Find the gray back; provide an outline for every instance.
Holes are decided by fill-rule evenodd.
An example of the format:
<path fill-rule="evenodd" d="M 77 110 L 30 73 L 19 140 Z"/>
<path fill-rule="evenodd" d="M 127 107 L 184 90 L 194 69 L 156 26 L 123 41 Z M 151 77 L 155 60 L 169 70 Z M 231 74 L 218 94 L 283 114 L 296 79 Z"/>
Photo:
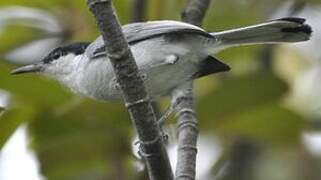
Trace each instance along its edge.
<path fill-rule="evenodd" d="M 129 44 L 132 45 L 141 41 L 148 39 L 154 38 L 162 35 L 176 33 L 189 33 L 202 35 L 212 37 L 211 35 L 201 28 L 193 25 L 177 21 L 151 21 L 149 22 L 133 23 L 122 26 L 122 29 L 126 39 Z M 105 55 L 105 49 L 104 42 L 102 36 L 100 36 L 86 49 L 86 53 L 89 58 L 94 58 L 100 56 Z"/>

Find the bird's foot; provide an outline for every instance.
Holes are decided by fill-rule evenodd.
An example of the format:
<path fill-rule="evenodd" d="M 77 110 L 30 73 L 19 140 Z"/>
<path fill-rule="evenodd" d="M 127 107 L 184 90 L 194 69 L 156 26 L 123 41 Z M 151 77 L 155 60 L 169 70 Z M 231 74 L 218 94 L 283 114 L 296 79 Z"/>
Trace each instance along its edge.
<path fill-rule="evenodd" d="M 167 108 L 163 114 L 158 121 L 159 122 L 157 122 L 160 129 L 162 138 L 163 138 L 163 141 L 167 146 L 168 142 L 168 134 L 164 132 L 163 127 L 166 121 L 173 112 L 174 112 L 175 108 L 172 105 L 168 108 Z"/>
<path fill-rule="evenodd" d="M 168 138 L 169 138 L 167 133 L 164 132 L 163 127 L 166 121 L 172 114 L 176 109 L 178 105 L 179 105 L 181 101 L 178 100 L 176 101 L 172 103 L 171 103 L 170 107 L 169 107 L 166 109 L 161 117 L 160 119 L 159 117 L 158 124 L 159 127 L 161 132 L 161 136 L 163 137 L 163 140 L 165 144 L 168 144 Z"/>
<path fill-rule="evenodd" d="M 134 145 L 138 146 L 138 151 L 137 153 L 140 158 L 143 159 L 153 156 L 151 155 L 153 154 L 149 154 L 144 151 L 143 144 L 140 140 L 136 141 L 134 144 Z"/>
<path fill-rule="evenodd" d="M 138 156 L 142 159 L 151 157 L 152 156 L 154 155 L 151 153 L 147 153 L 145 149 L 146 148 L 150 147 L 151 145 L 155 144 L 164 139 L 164 138 L 163 134 L 162 136 L 159 136 L 154 139 L 146 141 L 147 140 L 143 141 L 139 140 L 134 143 L 135 146 L 138 146 L 138 153 L 137 151 Z"/>

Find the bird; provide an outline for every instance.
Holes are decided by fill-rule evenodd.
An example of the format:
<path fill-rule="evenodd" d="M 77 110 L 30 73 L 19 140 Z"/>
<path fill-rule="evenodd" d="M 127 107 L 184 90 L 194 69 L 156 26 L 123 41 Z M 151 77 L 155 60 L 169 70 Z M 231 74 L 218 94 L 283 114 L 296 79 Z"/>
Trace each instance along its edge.
<path fill-rule="evenodd" d="M 289 17 L 267 21 L 254 25 L 218 32 L 208 32 L 197 26 L 183 22 L 168 20 L 152 21 L 133 23 L 122 26 L 123 33 L 129 45 L 138 66 L 139 74 L 143 80 L 147 91 L 152 100 L 165 96 L 169 96 L 177 88 L 186 82 L 216 73 L 228 71 L 231 70 L 229 66 L 216 58 L 213 55 L 227 48 L 246 45 L 261 44 L 293 43 L 309 40 L 313 29 L 306 23 L 304 18 L 294 17 Z M 111 64 L 106 53 L 105 46 L 102 36 L 99 36 L 93 43 L 85 42 L 73 43 L 55 48 L 38 63 L 23 66 L 12 71 L 11 74 L 21 74 L 34 72 L 44 74 L 57 80 L 77 94 L 95 99 L 101 101 L 122 101 L 122 95 Z"/>

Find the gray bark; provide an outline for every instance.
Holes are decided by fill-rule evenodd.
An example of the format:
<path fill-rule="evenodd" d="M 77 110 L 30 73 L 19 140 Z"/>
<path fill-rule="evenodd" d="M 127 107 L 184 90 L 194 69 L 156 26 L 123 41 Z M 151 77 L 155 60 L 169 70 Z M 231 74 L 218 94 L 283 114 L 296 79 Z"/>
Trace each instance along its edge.
<path fill-rule="evenodd" d="M 175 177 L 176 180 L 194 180 L 196 175 L 196 165 L 197 145 L 198 133 L 199 135 L 198 124 L 194 108 L 193 86 L 193 82 L 188 82 L 183 86 L 176 90 L 173 94 L 173 101 L 179 101 L 178 105 L 176 109 L 177 113 L 177 121 L 178 143 L 178 150 L 177 163 Z M 199 26 L 201 26 L 205 14 L 211 0 L 190 0 L 188 4 L 182 14 L 182 21 L 190 23 Z"/>
<path fill-rule="evenodd" d="M 130 22 L 140 22 L 145 21 L 146 17 L 146 9 L 148 1 L 149 0 L 133 0 L 131 9 L 132 7 L 131 17 L 132 17 Z M 157 120 L 158 119 L 162 116 L 161 115 L 158 102 L 157 101 L 153 101 L 152 104 L 152 106 L 154 110 Z"/>
<path fill-rule="evenodd" d="M 147 0 L 133 0 L 132 3 L 133 3 L 132 6 L 132 10 L 131 14 L 132 14 L 131 22 L 140 22 L 145 20 L 145 16 L 147 3 Z"/>
<path fill-rule="evenodd" d="M 194 109 L 193 86 L 193 82 L 188 82 L 178 89 L 173 92 L 173 101 L 179 102 L 175 109 L 176 110 L 177 122 L 178 147 L 177 151 L 177 163 L 176 167 L 175 180 L 194 180 L 196 173 L 196 163 L 197 147 L 198 129 L 198 125 Z"/>
<path fill-rule="evenodd" d="M 232 146 L 230 150 L 232 152 L 227 156 L 229 156 L 226 162 L 223 170 L 220 176 L 219 176 L 214 179 L 221 180 L 252 180 L 256 179 L 255 176 L 255 160 L 259 159 L 260 157 L 260 149 L 255 143 L 248 139 L 244 138 L 240 138 L 235 141 Z"/>
<path fill-rule="evenodd" d="M 151 180 L 169 180 L 173 179 L 172 172 L 164 143 L 155 116 L 149 97 L 144 87 L 143 81 L 139 75 L 137 66 L 127 43 L 125 39 L 112 4 L 111 0 L 88 0 L 88 6 L 95 17 L 99 28 L 104 39 L 108 56 L 110 59 L 120 87 L 123 93 L 123 97 L 133 123 L 136 128 L 140 142 L 141 153 L 145 161 L 148 170 L 149 176 Z"/>
<path fill-rule="evenodd" d="M 182 19 L 185 23 L 186 22 L 199 26 L 201 26 L 202 25 L 203 19 L 205 15 L 211 1 L 209 0 L 189 0 L 189 2 L 185 9 L 182 13 Z"/>

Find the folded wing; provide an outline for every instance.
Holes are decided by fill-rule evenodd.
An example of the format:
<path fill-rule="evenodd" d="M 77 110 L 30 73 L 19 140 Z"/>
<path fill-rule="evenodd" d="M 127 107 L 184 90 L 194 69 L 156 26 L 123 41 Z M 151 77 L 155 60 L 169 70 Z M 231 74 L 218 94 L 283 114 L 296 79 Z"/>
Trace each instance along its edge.
<path fill-rule="evenodd" d="M 132 45 L 141 41 L 157 37 L 168 34 L 177 33 L 188 33 L 197 34 L 213 38 L 214 37 L 201 28 L 190 24 L 176 21 L 151 21 L 149 22 L 144 22 L 128 24 L 123 26 L 122 28 L 126 39 L 129 44 Z M 103 39 L 100 35 L 87 49 L 86 51 L 87 57 L 94 58 L 105 55 L 105 48 Z"/>

